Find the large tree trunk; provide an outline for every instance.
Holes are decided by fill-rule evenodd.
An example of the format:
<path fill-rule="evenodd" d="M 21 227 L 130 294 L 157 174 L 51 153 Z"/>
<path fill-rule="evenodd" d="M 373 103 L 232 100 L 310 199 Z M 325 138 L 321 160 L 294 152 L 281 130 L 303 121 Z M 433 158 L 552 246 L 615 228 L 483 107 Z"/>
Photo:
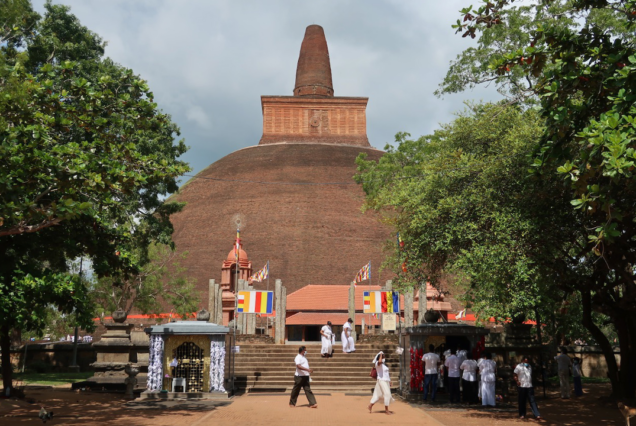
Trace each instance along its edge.
<path fill-rule="evenodd" d="M 0 348 L 2 355 L 1 354 L 3 385 L 4 391 L 3 395 L 6 395 L 7 389 L 11 389 L 10 393 L 13 393 L 12 386 L 12 373 L 11 355 L 10 351 L 11 347 L 11 339 L 10 330 L 7 326 L 3 326 L 0 330 Z"/>
<path fill-rule="evenodd" d="M 619 378 L 621 389 L 620 397 L 627 397 L 629 393 L 630 367 L 631 362 L 624 362 L 630 359 L 629 340 L 630 342 L 629 330 L 625 319 L 620 314 L 616 317 L 612 319 L 615 326 L 619 341 L 619 347 L 621 359 L 621 367 L 619 371 Z"/>
<path fill-rule="evenodd" d="M 612 346 L 611 344 L 605 335 L 592 320 L 591 298 L 591 294 L 589 290 L 581 290 L 583 313 L 583 324 L 600 346 L 606 361 L 608 369 L 608 374 L 612 387 L 612 392 L 614 396 L 620 398 L 622 395 L 622 390 L 620 385 L 618 367 Z"/>

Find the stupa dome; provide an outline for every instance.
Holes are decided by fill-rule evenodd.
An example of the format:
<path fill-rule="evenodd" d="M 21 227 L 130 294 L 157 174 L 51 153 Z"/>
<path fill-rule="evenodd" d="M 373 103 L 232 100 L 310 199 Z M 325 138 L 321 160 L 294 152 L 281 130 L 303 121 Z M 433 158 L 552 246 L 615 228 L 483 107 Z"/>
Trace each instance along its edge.
<path fill-rule="evenodd" d="M 361 153 L 366 153 L 369 159 L 378 160 L 384 153 L 369 145 L 366 133 L 366 108 L 368 98 L 307 96 L 298 96 L 263 96 L 263 136 L 258 145 L 240 149 L 213 163 L 185 184 L 173 199 L 187 203 L 183 211 L 172 216 L 174 228 L 173 238 L 179 251 L 188 251 L 188 256 L 182 264 L 195 279 L 202 294 L 207 294 L 208 279 L 220 280 L 223 260 L 235 260 L 232 239 L 237 231 L 230 219 L 237 213 L 243 214 L 246 224 L 239 235 L 255 273 L 270 261 L 271 290 L 275 279 L 281 279 L 289 294 L 309 284 L 349 284 L 363 266 L 372 260 L 372 284 L 381 285 L 392 276 L 386 271 L 379 273 L 379 268 L 384 258 L 383 246 L 391 237 L 391 230 L 379 222 L 375 213 L 360 211 L 364 200 L 363 189 L 351 179 L 356 172 L 355 158 Z M 309 26 L 300 56 L 310 58 L 304 51 L 307 38 L 322 34 L 322 41 L 315 42 L 321 60 L 299 60 L 296 85 L 318 81 L 305 78 L 312 75 L 325 76 L 312 70 L 312 64 L 323 70 L 329 68 L 329 86 L 331 79 L 326 42 L 321 26 Z M 256 289 L 264 289 L 268 285 L 264 282 L 255 284 Z"/>

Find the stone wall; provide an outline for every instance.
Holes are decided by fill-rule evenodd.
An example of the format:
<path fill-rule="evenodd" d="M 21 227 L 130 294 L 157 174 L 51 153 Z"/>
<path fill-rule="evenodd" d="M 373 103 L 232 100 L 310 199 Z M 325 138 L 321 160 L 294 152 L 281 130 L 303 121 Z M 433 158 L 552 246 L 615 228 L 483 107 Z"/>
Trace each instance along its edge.
<path fill-rule="evenodd" d="M 274 338 L 270 336 L 266 335 L 258 334 L 237 334 L 236 339 L 236 344 L 274 344 L 275 342 Z"/>
<path fill-rule="evenodd" d="M 36 363 L 42 363 L 50 365 L 52 371 L 64 371 L 72 364 L 73 352 L 73 345 L 70 343 L 52 343 L 48 344 L 29 344 L 26 351 L 26 369 L 28 370 Z M 78 343 L 77 362 L 81 371 L 88 371 L 92 370 L 90 364 L 96 361 L 96 353 L 93 347 L 87 343 Z M 12 362 L 16 368 L 22 368 L 24 361 L 25 348 L 22 346 L 11 349 L 12 358 Z"/>

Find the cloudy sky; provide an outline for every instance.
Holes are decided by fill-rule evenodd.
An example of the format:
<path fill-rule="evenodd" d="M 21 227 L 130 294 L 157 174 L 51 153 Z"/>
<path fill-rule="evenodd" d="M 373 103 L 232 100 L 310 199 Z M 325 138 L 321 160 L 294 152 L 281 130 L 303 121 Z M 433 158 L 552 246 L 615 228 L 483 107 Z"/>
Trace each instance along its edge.
<path fill-rule="evenodd" d="M 459 16 L 459 9 L 477 0 L 312 0 L 62 0 L 53 0 L 68 5 L 83 24 L 107 41 L 106 55 L 147 80 L 161 109 L 169 113 L 180 127 L 190 149 L 184 157 L 195 173 L 235 150 L 257 144 L 262 134 L 261 95 L 292 95 L 299 51 L 306 26 L 317 23 L 325 29 L 330 54 L 335 95 L 368 97 L 367 119 L 370 144 L 380 149 L 394 140 L 395 132 L 405 131 L 417 136 L 430 133 L 442 123 L 450 121 L 466 100 L 492 100 L 498 98 L 494 88 L 483 88 L 439 99 L 432 95 L 447 71 L 450 61 L 473 42 L 455 34 L 451 26 Z M 34 7 L 42 13 L 44 0 L 34 0 Z"/>

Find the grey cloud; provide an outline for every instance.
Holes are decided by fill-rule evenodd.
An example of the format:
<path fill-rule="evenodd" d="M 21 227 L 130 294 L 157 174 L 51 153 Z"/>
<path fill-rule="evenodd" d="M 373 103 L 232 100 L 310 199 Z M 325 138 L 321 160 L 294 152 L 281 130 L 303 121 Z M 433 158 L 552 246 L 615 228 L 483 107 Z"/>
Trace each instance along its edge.
<path fill-rule="evenodd" d="M 330 52 L 335 92 L 337 96 L 368 96 L 368 134 L 371 145 L 380 148 L 393 141 L 395 132 L 406 131 L 415 136 L 431 133 L 442 122 L 450 121 L 466 99 L 498 99 L 494 88 L 486 88 L 438 99 L 432 94 L 446 73 L 450 61 L 473 42 L 454 34 L 451 25 L 459 18 L 458 10 L 472 2 L 468 0 L 428 1 L 333 0 L 321 1 L 249 1 L 65 0 L 82 23 L 109 42 L 105 53 L 118 63 L 132 69 L 148 81 L 161 108 L 172 115 L 191 149 L 184 157 L 197 172 L 218 159 L 240 148 L 257 144 L 262 132 L 260 95 L 291 95 L 295 78 L 295 68 L 305 27 L 314 23 L 324 26 Z M 33 2 L 37 10 L 43 10 L 43 1 Z"/>

